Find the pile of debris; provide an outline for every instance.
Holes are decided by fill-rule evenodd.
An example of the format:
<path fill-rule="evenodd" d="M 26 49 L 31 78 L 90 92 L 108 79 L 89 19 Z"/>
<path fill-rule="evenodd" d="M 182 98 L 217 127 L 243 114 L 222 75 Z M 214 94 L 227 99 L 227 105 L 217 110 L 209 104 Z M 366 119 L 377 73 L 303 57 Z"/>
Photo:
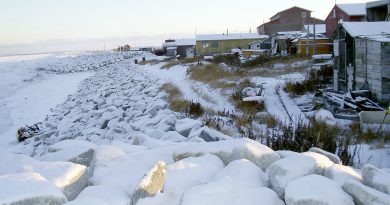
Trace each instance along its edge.
<path fill-rule="evenodd" d="M 363 97 L 364 92 L 358 91 L 352 91 L 344 93 L 341 93 L 328 90 L 323 90 L 323 95 L 322 93 L 323 98 L 326 108 L 332 112 L 335 117 L 343 119 L 347 119 L 354 120 L 358 118 L 358 114 L 362 111 L 385 111 L 385 109 L 378 105 L 378 104 L 367 97 Z"/>

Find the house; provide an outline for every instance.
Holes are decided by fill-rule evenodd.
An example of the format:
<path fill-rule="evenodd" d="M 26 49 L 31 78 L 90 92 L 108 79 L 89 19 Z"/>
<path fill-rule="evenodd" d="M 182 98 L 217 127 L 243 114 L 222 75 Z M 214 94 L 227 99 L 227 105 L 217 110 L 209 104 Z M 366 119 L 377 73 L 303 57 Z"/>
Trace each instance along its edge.
<path fill-rule="evenodd" d="M 351 91 L 367 90 L 371 91 L 372 97 L 381 102 L 385 103 L 390 101 L 390 22 L 340 22 L 337 27 L 333 35 L 334 43 L 334 53 L 335 59 L 334 66 L 334 89 L 337 91 Z"/>
<path fill-rule="evenodd" d="M 367 21 L 371 22 L 380 21 L 387 21 L 389 20 L 390 6 L 390 1 L 388 0 L 382 0 L 380 1 L 368 2 L 367 5 Z"/>
<path fill-rule="evenodd" d="M 249 44 L 252 42 L 259 40 L 267 39 L 269 37 L 265 35 L 260 35 L 256 33 L 229 33 L 225 34 L 212 34 L 196 35 L 196 54 L 202 56 L 212 55 L 226 53 L 235 48 L 248 48 Z"/>
<path fill-rule="evenodd" d="M 326 27 L 326 34 L 328 37 L 332 37 L 331 36 L 335 30 L 339 21 L 342 20 L 345 22 L 360 22 L 365 21 L 366 11 L 366 3 L 352 3 L 350 4 L 336 4 L 328 15 L 325 21 Z"/>
<path fill-rule="evenodd" d="M 257 30 L 260 35 L 267 35 L 272 36 L 277 34 L 277 32 L 286 31 L 300 31 L 304 24 L 309 24 L 314 22 L 317 24 L 325 23 L 323 21 L 315 18 L 311 17 L 311 11 L 309 10 L 298 7 L 293 7 L 280 12 L 271 17 L 269 22 L 263 24 L 258 27 Z"/>
<path fill-rule="evenodd" d="M 169 56 L 174 57 L 178 55 L 182 57 L 187 57 L 187 49 L 194 48 L 196 44 L 195 39 L 168 39 L 170 40 L 165 40 L 165 43 L 162 44 L 163 48 L 166 52 L 166 55 Z"/>

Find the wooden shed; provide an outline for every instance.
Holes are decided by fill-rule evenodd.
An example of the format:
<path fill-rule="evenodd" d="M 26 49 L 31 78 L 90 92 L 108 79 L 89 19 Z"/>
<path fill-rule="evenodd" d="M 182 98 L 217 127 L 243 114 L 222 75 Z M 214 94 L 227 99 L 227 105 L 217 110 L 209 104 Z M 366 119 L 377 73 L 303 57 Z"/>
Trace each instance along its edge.
<path fill-rule="evenodd" d="M 371 91 L 372 97 L 381 102 L 386 103 L 390 101 L 390 22 L 345 22 L 339 24 L 333 36 L 334 42 L 335 69 L 334 72 L 334 88 L 338 91 L 351 91 L 367 90 Z"/>

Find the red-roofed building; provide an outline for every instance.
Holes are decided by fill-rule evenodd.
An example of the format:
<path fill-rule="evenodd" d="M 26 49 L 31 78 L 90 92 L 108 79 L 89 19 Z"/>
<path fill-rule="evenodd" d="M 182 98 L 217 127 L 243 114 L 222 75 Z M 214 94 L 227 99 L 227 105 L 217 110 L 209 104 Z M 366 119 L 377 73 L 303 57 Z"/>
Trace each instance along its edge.
<path fill-rule="evenodd" d="M 365 21 L 366 13 L 366 4 L 364 3 L 352 3 L 350 4 L 336 4 L 331 11 L 327 17 L 325 21 L 326 25 L 326 34 L 329 38 L 332 35 L 335 30 L 337 26 L 339 21 L 342 20 L 345 22 L 358 22 Z"/>
<path fill-rule="evenodd" d="M 309 10 L 298 7 L 294 7 L 290 8 L 283 11 L 279 12 L 270 18 L 270 22 L 261 25 L 256 29 L 260 35 L 265 35 L 274 36 L 277 32 L 296 31 L 301 31 L 305 24 L 312 24 L 314 20 L 318 24 L 324 23 L 324 21 L 311 17 L 311 11 Z"/>

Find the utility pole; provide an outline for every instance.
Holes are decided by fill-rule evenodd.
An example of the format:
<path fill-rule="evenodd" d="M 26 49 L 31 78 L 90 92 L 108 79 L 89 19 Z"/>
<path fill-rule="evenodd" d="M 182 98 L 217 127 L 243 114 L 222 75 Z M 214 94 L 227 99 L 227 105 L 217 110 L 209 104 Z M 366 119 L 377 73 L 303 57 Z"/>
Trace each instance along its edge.
<path fill-rule="evenodd" d="M 316 23 L 314 18 L 313 21 L 313 55 L 316 55 Z"/>

